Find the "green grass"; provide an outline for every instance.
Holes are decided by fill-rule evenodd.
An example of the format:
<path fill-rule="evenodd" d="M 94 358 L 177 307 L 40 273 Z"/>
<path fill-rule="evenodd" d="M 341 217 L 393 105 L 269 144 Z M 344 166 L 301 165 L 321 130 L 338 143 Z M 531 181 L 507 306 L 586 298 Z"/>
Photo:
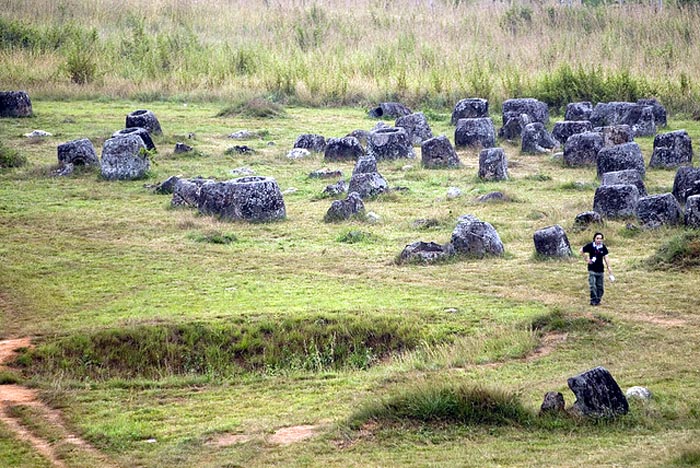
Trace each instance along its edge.
<path fill-rule="evenodd" d="M 603 228 L 617 282 L 607 285 L 604 305 L 594 311 L 588 306 L 585 266 L 576 253 L 571 261 L 533 261 L 532 233 L 555 223 L 565 228 L 575 253 L 599 227 L 573 231 L 575 214 L 592 209 L 593 168 L 565 168 L 552 159 L 521 155 L 517 146 L 503 144 L 510 163 L 511 180 L 491 183 L 477 182 L 478 152 L 459 149 L 462 168 L 433 171 L 401 161 L 380 162 L 379 169 L 392 186 L 406 186 L 411 190 L 365 201 L 367 210 L 379 214 L 381 222 L 323 223 L 331 200 L 318 197 L 328 182 L 307 176 L 323 166 L 351 174 L 353 162 L 326 163 L 320 153 L 294 162 L 285 157 L 299 133 L 336 137 L 375 125 L 363 108 L 310 108 L 285 106 L 286 118 L 215 116 L 228 102 L 139 102 L 108 99 L 66 102 L 35 99 L 33 119 L 3 119 L 0 140 L 28 157 L 26 166 L 0 171 L 0 311 L 1 337 L 34 335 L 37 346 L 6 374 L 37 388 L 45 402 L 63 413 L 68 424 L 120 466 L 411 466 L 428 459 L 437 466 L 552 466 L 593 465 L 666 466 L 692 450 L 700 428 L 700 380 L 697 375 L 697 268 L 650 270 L 644 262 L 657 249 L 686 232 L 680 227 L 627 233 L 624 221 L 607 221 Z M 282 189 L 297 188 L 285 196 L 287 219 L 278 223 L 226 223 L 188 209 L 169 209 L 170 197 L 155 194 L 147 187 L 172 175 L 232 178 L 231 169 L 244 166 L 276 179 Z M 90 170 L 59 178 L 48 175 L 56 164 L 56 144 L 80 137 L 90 137 L 99 151 L 104 139 L 123 126 L 126 114 L 144 106 L 154 111 L 164 128 L 156 164 L 148 180 L 107 182 Z M 656 398 L 616 423 L 592 424 L 562 419 L 528 424 L 547 391 L 562 391 L 569 407 L 574 400 L 566 379 L 600 364 L 609 369 L 623 389 L 633 385 L 649 386 Z M 502 258 L 458 259 L 438 265 L 395 265 L 394 259 L 404 246 L 418 240 L 447 243 L 459 215 L 473 214 L 495 226 L 509 254 Z M 404 394 L 421 400 L 418 386 L 432 402 L 444 411 L 436 423 L 424 423 L 403 411 L 389 423 L 348 434 L 346 424 L 359 410 Z M 518 403 L 504 425 L 455 423 L 472 388 Z M 319 436 L 280 448 L 267 440 L 279 428 L 304 424 L 319 425 Z M 247 141 L 256 153 L 227 156 L 228 134 L 241 129 L 266 132 L 264 138 Z M 203 157 L 168 157 L 167 146 L 189 132 Z M 648 170 L 647 186 L 670 192 L 674 171 Z M 11 466 L 23 444 L 0 436 L 0 464 Z M 505 191 L 513 201 L 487 204 L 476 202 L 476 196 L 495 190 Z M 218 448 L 211 440 L 226 434 L 246 435 L 248 442 Z M 90 464 L 90 455 L 66 447 L 65 459 L 78 466 Z M 670 129 L 683 128 L 700 139 L 700 126 L 691 120 L 671 120 Z M 37 127 L 56 135 L 46 140 L 31 143 L 21 136 Z M 448 118 L 430 120 L 435 134 L 453 134 Z M 445 195 L 448 187 L 459 187 L 465 196 L 450 201 Z M 640 139 L 645 159 L 651 156 L 651 139 Z"/>

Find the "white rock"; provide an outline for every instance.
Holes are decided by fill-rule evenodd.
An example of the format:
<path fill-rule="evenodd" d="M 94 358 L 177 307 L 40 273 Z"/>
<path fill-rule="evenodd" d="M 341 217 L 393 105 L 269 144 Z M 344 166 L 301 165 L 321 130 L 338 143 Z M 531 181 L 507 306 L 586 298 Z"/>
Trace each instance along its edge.
<path fill-rule="evenodd" d="M 366 214 L 366 218 L 368 222 L 372 223 L 376 223 L 380 222 L 381 219 L 379 215 L 374 212 L 371 211 Z"/>
<path fill-rule="evenodd" d="M 255 171 L 247 167 L 240 167 L 231 170 L 230 173 L 233 175 L 246 176 L 255 174 Z"/>
<path fill-rule="evenodd" d="M 410 165 L 406 165 L 402 166 L 401 170 L 405 172 L 412 170 L 414 166 L 409 164 Z"/>
<path fill-rule="evenodd" d="M 286 157 L 293 160 L 301 159 L 309 156 L 310 154 L 309 150 L 302 148 L 294 148 L 288 153 Z"/>
<path fill-rule="evenodd" d="M 634 386 L 629 388 L 626 392 L 626 398 L 634 398 L 644 400 L 650 400 L 653 396 L 651 391 L 647 388 L 642 386 Z"/>
<path fill-rule="evenodd" d="M 462 194 L 462 190 L 456 187 L 449 187 L 447 190 L 447 198 L 450 199 L 454 199 L 460 197 Z"/>
<path fill-rule="evenodd" d="M 237 140 L 244 140 L 253 139 L 257 137 L 257 134 L 248 130 L 242 130 L 234 132 L 228 135 L 228 139 L 229 138 Z"/>
<path fill-rule="evenodd" d="M 290 187 L 288 188 L 282 192 L 283 195 L 292 194 L 297 192 L 298 190 L 298 189 L 294 187 Z"/>
<path fill-rule="evenodd" d="M 50 133 L 42 130 L 32 130 L 34 131 L 24 134 L 25 137 L 30 138 L 34 138 L 47 137 L 54 136 Z"/>

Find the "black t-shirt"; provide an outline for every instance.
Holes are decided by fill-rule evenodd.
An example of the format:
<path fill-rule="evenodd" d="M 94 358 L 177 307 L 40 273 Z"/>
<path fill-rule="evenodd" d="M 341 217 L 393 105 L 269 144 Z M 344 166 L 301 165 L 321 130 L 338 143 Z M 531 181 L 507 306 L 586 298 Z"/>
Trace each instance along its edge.
<path fill-rule="evenodd" d="M 601 273 L 605 271 L 603 259 L 604 256 L 608 255 L 608 250 L 606 246 L 601 243 L 600 247 L 596 248 L 595 244 L 592 242 L 585 245 L 582 249 L 583 253 L 588 253 L 591 259 L 595 258 L 595 262 L 588 264 L 588 271 L 591 271 Z"/>

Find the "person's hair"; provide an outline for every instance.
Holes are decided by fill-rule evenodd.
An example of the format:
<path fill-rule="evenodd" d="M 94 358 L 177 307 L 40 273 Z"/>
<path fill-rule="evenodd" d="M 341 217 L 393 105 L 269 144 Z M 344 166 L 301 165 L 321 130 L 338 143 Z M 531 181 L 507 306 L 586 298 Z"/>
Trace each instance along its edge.
<path fill-rule="evenodd" d="M 604 234 L 600 232 L 596 232 L 593 236 L 593 240 L 595 240 L 595 239 L 599 234 L 604 240 Z"/>

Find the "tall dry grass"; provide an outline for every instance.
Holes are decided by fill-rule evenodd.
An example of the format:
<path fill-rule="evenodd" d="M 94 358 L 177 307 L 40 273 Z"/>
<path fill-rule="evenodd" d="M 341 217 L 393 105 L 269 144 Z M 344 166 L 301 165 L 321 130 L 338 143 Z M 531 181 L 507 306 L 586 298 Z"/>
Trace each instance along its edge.
<path fill-rule="evenodd" d="M 283 101 L 310 105 L 353 104 L 394 98 L 416 106 L 447 107 L 465 96 L 482 96 L 497 104 L 505 98 L 528 95 L 540 97 L 557 106 L 562 98 L 551 98 L 552 83 L 568 97 L 598 100 L 628 99 L 655 94 L 674 110 L 692 112 L 700 92 L 695 76 L 700 76 L 700 14 L 698 8 L 669 5 L 660 12 L 645 4 L 565 7 L 557 3 L 471 2 L 439 0 L 389 1 L 272 1 L 156 0 L 152 2 L 101 0 L 91 2 L 34 0 L 22 1 L 0 0 L 2 26 L 0 88 L 24 88 L 50 97 L 99 94 L 146 99 L 220 99 L 263 95 Z M 22 28 L 37 41 L 27 46 L 6 34 L 10 26 Z M 71 62 L 95 67 L 88 80 L 76 79 L 76 70 L 71 70 Z M 580 78 L 573 81 L 556 77 L 570 70 Z M 600 87 L 587 90 L 586 82 L 599 79 Z M 65 33 L 65 41 L 48 40 Z"/>

